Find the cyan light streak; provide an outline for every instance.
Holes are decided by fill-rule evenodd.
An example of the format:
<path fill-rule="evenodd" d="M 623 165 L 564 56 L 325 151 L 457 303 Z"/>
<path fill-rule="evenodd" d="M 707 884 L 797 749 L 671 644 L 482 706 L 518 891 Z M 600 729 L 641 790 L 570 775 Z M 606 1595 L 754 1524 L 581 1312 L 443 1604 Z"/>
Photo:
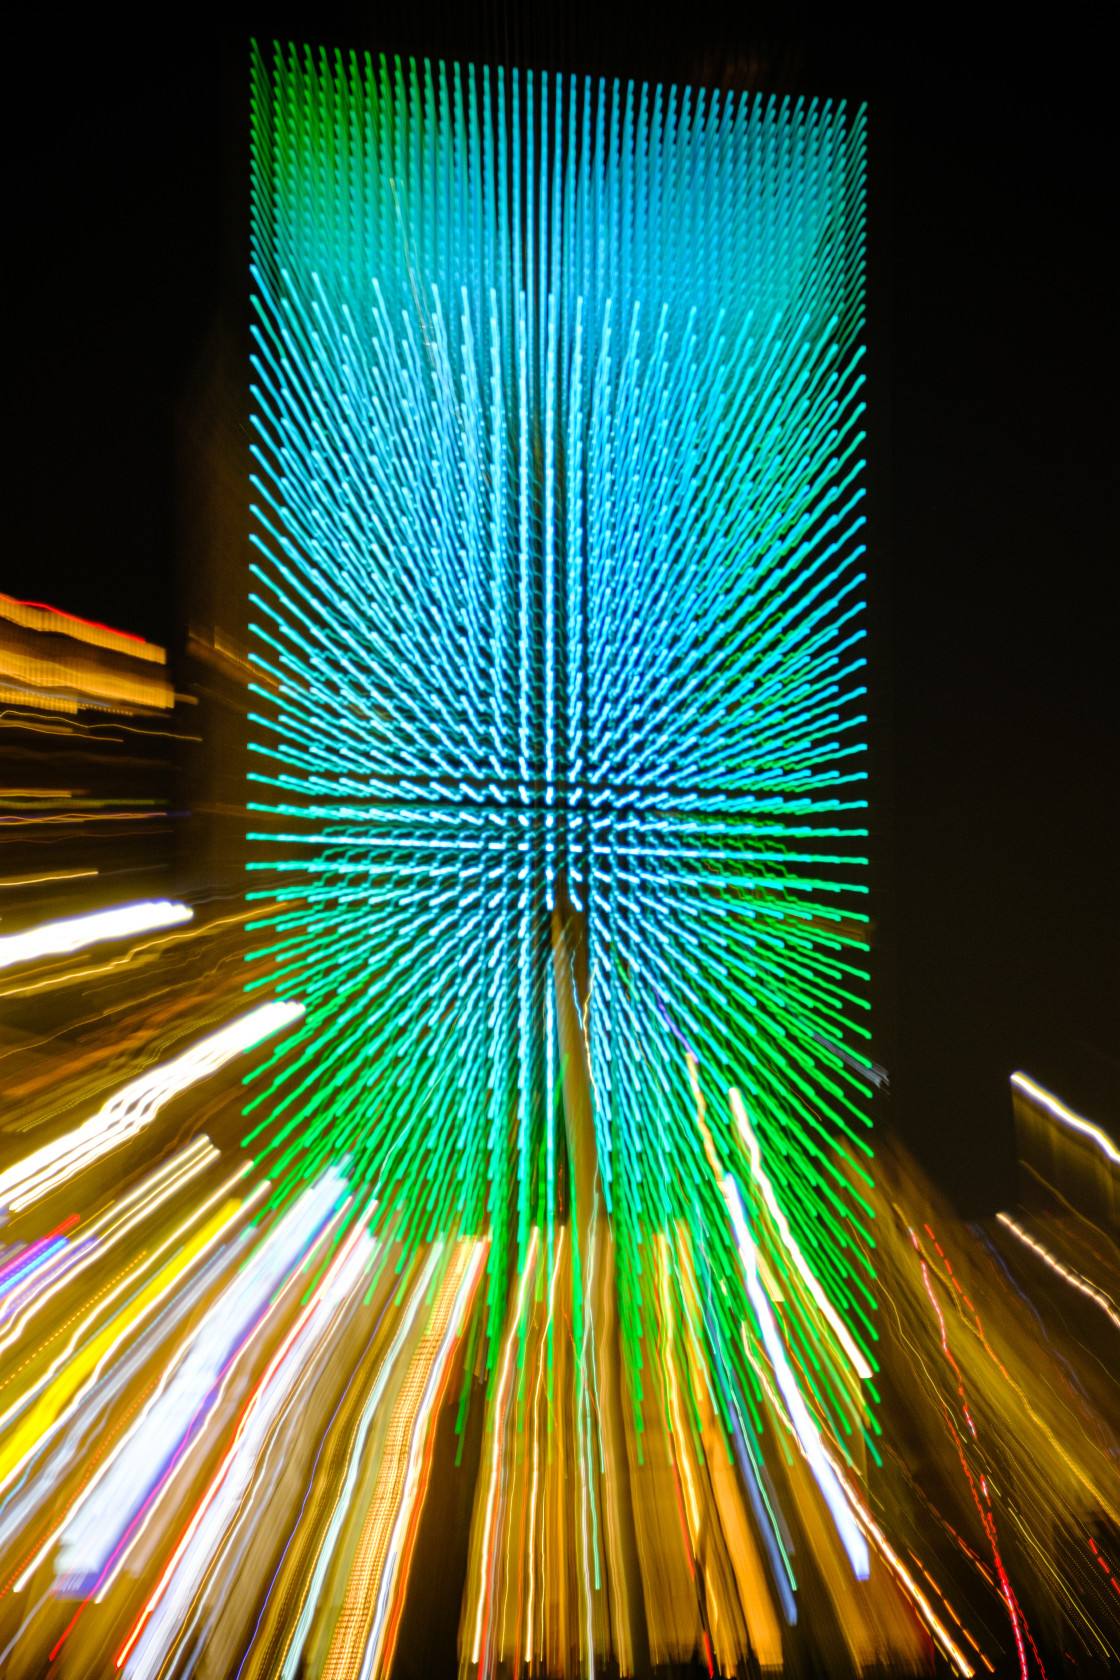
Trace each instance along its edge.
<path fill-rule="evenodd" d="M 642 1254 L 648 1236 L 700 1218 L 714 1276 L 712 1330 L 727 1380 L 760 1397 L 738 1328 L 756 1320 L 736 1258 L 736 1237 L 698 1135 L 681 1043 L 693 1055 L 718 1156 L 781 1205 L 770 1268 L 797 1270 L 780 1333 L 821 1344 L 817 1415 L 841 1438 L 859 1425 L 850 1374 L 873 1371 L 866 1181 L 862 777 L 862 520 L 863 118 L 830 103 L 808 103 L 281 50 L 254 57 L 255 513 L 254 868 L 268 873 L 250 983 L 301 999 L 307 1014 L 250 1087 L 250 1134 L 281 1194 L 344 1153 L 406 1245 L 468 1232 L 490 1235 L 490 1325 L 504 1324 L 509 1255 L 523 1268 L 537 1225 L 552 1256 L 564 1155 L 551 958 L 553 909 L 585 918 L 589 977 L 586 1024 L 596 1136 L 634 1401 L 642 1407 L 641 1344 L 653 1319 Z M 725 1094 L 734 1087 L 749 1108 L 758 1161 L 749 1160 Z"/>

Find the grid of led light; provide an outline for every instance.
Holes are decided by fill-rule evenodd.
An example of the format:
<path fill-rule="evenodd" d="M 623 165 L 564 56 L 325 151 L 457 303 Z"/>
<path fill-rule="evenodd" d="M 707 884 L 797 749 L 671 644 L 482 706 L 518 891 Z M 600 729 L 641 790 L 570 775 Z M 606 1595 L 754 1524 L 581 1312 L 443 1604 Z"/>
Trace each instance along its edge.
<path fill-rule="evenodd" d="M 554 904 L 586 919 L 590 982 L 584 1017 L 598 1151 L 615 1242 L 622 1322 L 637 1397 L 649 1294 L 648 1236 L 687 1227 L 693 1236 L 709 1334 L 747 1391 L 758 1387 L 738 1326 L 759 1326 L 737 1259 L 745 1239 L 765 1247 L 776 1318 L 822 1413 L 850 1429 L 833 1320 L 867 1349 L 872 1311 L 860 1189 L 867 1149 L 862 901 L 860 329 L 863 316 L 863 119 L 835 106 L 279 49 L 253 56 L 256 546 L 255 804 L 254 867 L 268 872 L 251 985 L 281 985 L 307 1014 L 253 1086 L 249 1111 L 280 1190 L 345 1156 L 407 1244 L 450 1231 L 491 1232 L 491 1310 L 539 1224 L 552 1242 L 563 1148 L 552 946 Z"/>

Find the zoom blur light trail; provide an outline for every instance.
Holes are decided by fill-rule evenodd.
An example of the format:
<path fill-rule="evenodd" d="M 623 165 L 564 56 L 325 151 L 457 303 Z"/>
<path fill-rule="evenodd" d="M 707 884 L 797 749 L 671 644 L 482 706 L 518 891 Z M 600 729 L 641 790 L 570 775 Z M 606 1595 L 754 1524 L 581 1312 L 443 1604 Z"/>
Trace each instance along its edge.
<path fill-rule="evenodd" d="M 251 1490 L 260 1457 L 267 1448 L 278 1413 L 305 1376 L 344 1305 L 357 1288 L 376 1246 L 362 1220 L 351 1230 L 280 1343 L 239 1414 L 234 1434 L 118 1657 L 116 1666 L 132 1676 L 157 1674 L 163 1670 L 169 1645 L 193 1632 L 191 1611 L 197 1611 L 199 1593 L 215 1562 L 215 1556 Z M 215 1586 L 221 1590 L 221 1570 Z"/>
<path fill-rule="evenodd" d="M 215 1161 L 220 1154 L 204 1134 L 146 1178 L 99 1217 L 66 1238 L 60 1232 L 78 1222 L 74 1214 L 50 1238 L 18 1248 L 15 1257 L 0 1272 L 0 1357 L 15 1344 L 48 1302 L 106 1254 L 165 1201 Z"/>
<path fill-rule="evenodd" d="M 43 924 L 16 934 L 0 936 L 0 969 L 60 954 L 68 954 L 93 944 L 177 925 L 193 919 L 194 912 L 188 905 L 164 900 L 133 904 Z"/>
<path fill-rule="evenodd" d="M 106 1584 L 97 1579 L 127 1533 L 130 1539 L 137 1511 L 145 1510 L 165 1474 L 179 1472 L 184 1443 L 205 1433 L 207 1416 L 234 1361 L 241 1358 L 280 1294 L 282 1282 L 335 1211 L 346 1188 L 344 1179 L 330 1173 L 297 1200 L 212 1306 L 181 1351 L 175 1369 L 166 1373 L 157 1391 L 69 1517 L 55 1571 L 65 1578 L 66 1591 L 78 1597 L 96 1581 L 101 1592 Z"/>
<path fill-rule="evenodd" d="M 1068 1129 L 1091 1140 L 1112 1168 L 1120 1166 L 1120 1151 L 1104 1130 L 1079 1116 L 1052 1094 L 1021 1072 L 1014 1072 L 1011 1077 L 1012 1091 L 1018 1091 L 1040 1106 L 1049 1116 Z"/>
<path fill-rule="evenodd" d="M 802 1373 L 813 1422 L 840 1445 L 875 1428 L 857 1385 L 874 1369 L 868 1222 L 862 798 L 861 506 L 864 121 L 840 105 L 782 101 L 278 48 L 253 57 L 256 535 L 253 869 L 267 872 L 250 986 L 280 986 L 307 1006 L 301 1029 L 257 1074 L 247 1111 L 278 1197 L 343 1154 L 407 1247 L 459 1234 L 489 1236 L 489 1363 L 498 1359 L 511 1257 L 523 1274 L 537 1231 L 551 1277 L 571 1071 L 557 1041 L 569 972 L 590 1080 L 595 1204 L 575 1209 L 584 1234 L 573 1256 L 574 1335 L 583 1347 L 598 1281 L 586 1275 L 590 1221 L 609 1218 L 630 1402 L 642 1417 L 641 1341 L 655 1333 L 656 1308 L 643 1245 L 681 1225 L 692 1230 L 705 1333 L 732 1404 L 757 1419 L 774 1387 L 757 1374 L 781 1341 Z M 781 1206 L 759 1212 L 759 1259 L 784 1305 L 760 1328 L 705 1135 L 736 1178 Z M 727 1095 L 737 1090 L 758 1159 L 751 1160 Z"/>
<path fill-rule="evenodd" d="M 0 1174 L 0 1208 L 20 1213 L 113 1150 L 121 1146 L 150 1123 L 163 1106 L 182 1091 L 211 1076 L 238 1054 L 244 1053 L 298 1019 L 304 1013 L 300 1004 L 275 1002 L 262 1005 L 200 1041 L 171 1061 L 146 1072 L 109 1098 L 91 1119 Z"/>

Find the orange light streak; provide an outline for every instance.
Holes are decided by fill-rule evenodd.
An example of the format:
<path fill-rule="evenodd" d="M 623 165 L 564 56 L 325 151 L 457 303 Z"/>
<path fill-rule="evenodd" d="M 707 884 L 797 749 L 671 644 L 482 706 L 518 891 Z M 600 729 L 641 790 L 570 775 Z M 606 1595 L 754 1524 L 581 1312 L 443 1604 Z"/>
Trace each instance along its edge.
<path fill-rule="evenodd" d="M 335 1262 L 327 1271 L 277 1349 L 242 1410 L 233 1438 L 211 1480 L 196 1506 L 153 1591 L 115 1660 L 115 1667 L 121 1668 L 154 1612 L 203 1517 L 219 1491 L 237 1454 L 242 1438 L 268 1384 L 307 1322 L 314 1313 L 323 1294 L 333 1283 L 337 1270 L 364 1229 L 364 1224 L 359 1222 L 340 1250 Z"/>
<path fill-rule="evenodd" d="M 490 1558 L 491 1538 L 501 1459 L 501 1448 L 505 1427 L 511 1356 L 524 1308 L 526 1291 L 530 1277 L 535 1274 L 536 1257 L 539 1229 L 533 1226 L 530 1245 L 521 1279 L 516 1309 L 506 1338 L 498 1388 L 495 1396 L 491 1470 L 481 1551 L 479 1593 L 472 1650 L 472 1663 L 479 1664 L 485 1630 L 488 1634 L 490 1624 L 489 1607 L 492 1574 Z"/>
<path fill-rule="evenodd" d="M 556 1282 L 568 1226 L 561 1227 L 560 1241 L 557 1245 L 549 1291 L 548 1317 L 542 1333 L 538 1362 L 538 1370 L 534 1396 L 533 1476 L 532 1481 L 528 1554 L 529 1564 L 529 1580 L 526 1627 L 525 1662 L 530 1665 L 532 1660 L 533 1626 L 535 1521 L 536 1513 L 539 1472 L 540 1396 L 546 1360 L 549 1331 L 553 1322 Z"/>
<path fill-rule="evenodd" d="M 1001 1212 L 996 1215 L 997 1220 L 1040 1258 L 1052 1270 L 1071 1286 L 1090 1299 L 1103 1311 L 1116 1328 L 1120 1330 L 1120 1318 L 1110 1297 L 1098 1289 L 1080 1274 L 1067 1267 L 1042 1244 L 1025 1231 L 1005 1213 Z"/>

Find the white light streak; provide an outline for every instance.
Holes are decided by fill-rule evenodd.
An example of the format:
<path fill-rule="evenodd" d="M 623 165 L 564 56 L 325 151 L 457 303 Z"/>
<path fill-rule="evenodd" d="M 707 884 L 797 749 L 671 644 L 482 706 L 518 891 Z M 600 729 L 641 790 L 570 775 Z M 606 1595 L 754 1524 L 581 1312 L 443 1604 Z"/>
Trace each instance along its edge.
<path fill-rule="evenodd" d="M 1024 1230 L 1006 1213 L 1001 1212 L 996 1215 L 997 1220 L 1008 1229 L 1026 1246 L 1039 1256 L 1048 1267 L 1101 1308 L 1116 1328 L 1120 1330 L 1120 1318 L 1110 1297 L 1099 1290 L 1079 1273 L 1067 1267 L 1041 1243 Z"/>
<path fill-rule="evenodd" d="M 92 1164 L 103 1155 L 121 1146 L 149 1124 L 168 1101 L 194 1084 L 211 1076 L 233 1057 L 247 1051 L 304 1014 L 300 1003 L 266 1003 L 199 1042 L 169 1063 L 149 1070 L 112 1096 L 90 1120 L 0 1174 L 0 1207 L 8 1206 L 13 1213 L 20 1212 Z"/>
<path fill-rule="evenodd" d="M 791 1371 L 767 1300 L 759 1282 L 754 1244 L 747 1227 L 738 1189 L 729 1173 L 724 1179 L 724 1191 L 743 1261 L 747 1287 L 772 1367 L 796 1435 L 830 1513 L 857 1579 L 866 1580 L 869 1574 L 869 1554 L 867 1544 L 842 1487 L 824 1451 L 819 1434 Z"/>
<path fill-rule="evenodd" d="M 760 1148 L 747 1118 L 739 1091 L 731 1087 L 729 1095 L 742 1137 L 750 1155 L 753 1173 L 784 1243 L 812 1297 L 831 1327 L 857 1374 L 868 1381 L 874 1373 L 806 1261 L 794 1237 L 762 1165 Z"/>
<path fill-rule="evenodd" d="M 1107 1134 L 1100 1128 L 1074 1113 L 1050 1093 L 1038 1085 L 1022 1072 L 1015 1072 L 1011 1077 L 1011 1083 L 1030 1099 L 1042 1107 L 1061 1124 L 1087 1137 L 1094 1142 L 1113 1166 L 1120 1166 L 1120 1153 Z"/>
<path fill-rule="evenodd" d="M 256 1319 L 258 1332 L 265 1323 L 271 1299 L 297 1264 L 346 1189 L 346 1180 L 330 1171 L 296 1201 L 258 1249 L 242 1266 L 165 1368 L 159 1387 L 78 1503 L 71 1510 L 55 1567 L 55 1575 L 85 1577 L 99 1575 L 193 1427 L 201 1440 L 199 1421 L 217 1403 L 216 1385 L 235 1355 L 242 1358 Z M 98 1599 L 104 1598 L 108 1582 L 99 1587 Z"/>
<path fill-rule="evenodd" d="M 344 1241 L 324 1278 L 272 1357 L 240 1417 L 235 1435 L 159 1580 L 133 1636 L 135 1650 L 122 1652 L 128 1676 L 148 1676 L 159 1672 L 222 1540 L 245 1500 L 275 1419 L 311 1360 L 315 1359 L 348 1296 L 358 1287 L 376 1245 L 363 1224 L 358 1224 Z"/>
<path fill-rule="evenodd" d="M 0 1339 L 0 1355 L 19 1340 L 30 1321 L 46 1303 L 84 1271 L 104 1257 L 112 1247 L 221 1155 L 205 1134 L 201 1135 L 87 1228 L 80 1229 L 56 1268 L 41 1268 L 20 1286 L 22 1311 Z"/>
<path fill-rule="evenodd" d="M 47 923 L 20 933 L 0 937 L 0 969 L 54 955 L 68 954 L 96 943 L 177 925 L 193 919 L 194 911 L 185 904 L 165 900 L 138 903 Z"/>

